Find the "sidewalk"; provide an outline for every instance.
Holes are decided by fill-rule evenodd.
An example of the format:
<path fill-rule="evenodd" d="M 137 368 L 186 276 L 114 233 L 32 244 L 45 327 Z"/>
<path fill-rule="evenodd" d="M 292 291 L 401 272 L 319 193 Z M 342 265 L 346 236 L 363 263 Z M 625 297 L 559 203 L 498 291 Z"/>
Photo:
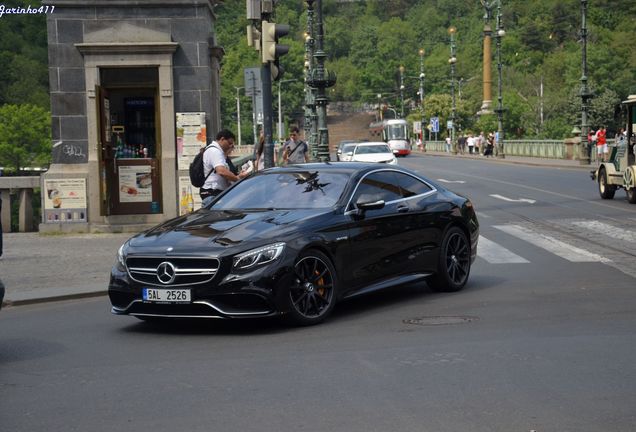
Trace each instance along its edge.
<path fill-rule="evenodd" d="M 0 261 L 0 277 L 6 288 L 4 305 L 21 305 L 41 302 L 102 295 L 106 294 L 111 266 L 116 258 L 117 249 L 133 234 L 105 234 L 41 235 L 37 233 L 4 233 L 4 253 Z M 415 151 L 414 154 L 436 157 L 452 157 L 474 159 L 495 163 L 518 164 L 590 171 L 596 168 L 596 164 L 581 166 L 578 160 L 560 160 L 509 156 L 504 159 L 488 158 L 478 155 L 456 155 L 440 152 L 425 152 Z"/>

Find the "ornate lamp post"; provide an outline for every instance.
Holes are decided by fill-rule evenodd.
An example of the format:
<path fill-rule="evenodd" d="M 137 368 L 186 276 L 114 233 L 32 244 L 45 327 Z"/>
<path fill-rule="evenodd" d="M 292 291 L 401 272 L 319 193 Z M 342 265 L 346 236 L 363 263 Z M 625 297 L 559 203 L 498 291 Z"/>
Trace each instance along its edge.
<path fill-rule="evenodd" d="M 324 64 L 327 56 L 323 43 L 324 38 L 322 8 L 322 0 L 316 0 L 316 38 L 315 51 L 313 55 L 315 62 L 315 66 L 308 81 L 309 86 L 316 90 L 315 103 L 318 120 L 317 125 L 318 134 L 317 145 L 317 157 L 319 161 L 325 162 L 330 160 L 329 147 L 329 141 L 327 123 L 327 113 L 326 109 L 328 102 L 326 89 L 335 85 L 336 79 L 335 75 L 331 72 L 326 71 Z"/>
<path fill-rule="evenodd" d="M 236 91 L 237 114 L 237 137 L 239 149 L 241 148 L 241 120 L 240 101 L 240 97 L 239 93 L 241 89 L 244 89 L 244 87 L 235 87 Z"/>
<path fill-rule="evenodd" d="M 401 108 L 400 117 L 403 118 L 404 116 L 404 78 L 404 73 L 405 69 L 403 65 L 400 65 L 399 69 L 400 75 L 400 90 Z"/>
<path fill-rule="evenodd" d="M 587 0 L 581 0 L 581 9 L 582 21 L 581 30 L 582 52 L 582 63 L 581 90 L 580 94 L 582 99 L 581 110 L 581 138 L 580 155 L 579 159 L 581 165 L 585 165 L 590 164 L 590 155 L 588 137 L 589 128 L 588 121 L 588 104 L 593 95 L 589 89 L 587 83 L 587 31 L 586 22 Z"/>
<path fill-rule="evenodd" d="M 424 119 L 425 115 L 424 110 L 424 80 L 425 76 L 424 71 L 423 59 L 425 51 L 424 49 L 419 49 L 418 54 L 419 52 L 420 59 L 419 90 L 420 103 L 421 115 L 421 134 L 420 138 L 423 146 L 424 142 Z"/>
<path fill-rule="evenodd" d="M 314 90 L 309 84 L 310 79 L 313 72 L 313 63 L 314 47 L 315 41 L 313 37 L 314 31 L 314 8 L 313 6 L 314 0 L 306 0 L 307 6 L 307 30 L 305 34 L 305 50 L 304 73 L 305 114 L 304 127 L 305 138 L 309 146 L 313 160 L 317 160 L 317 118 L 315 100 L 315 94 Z"/>
<path fill-rule="evenodd" d="M 498 74 L 498 106 L 496 112 L 498 121 L 497 150 L 497 158 L 505 158 L 504 143 L 503 118 L 502 84 L 502 73 L 501 50 L 501 40 L 505 34 L 503 27 L 501 9 L 501 1 L 498 0 L 497 5 L 496 37 L 497 62 Z"/>
<path fill-rule="evenodd" d="M 452 146 L 452 152 L 455 156 L 458 152 L 455 134 L 456 105 L 455 88 L 455 65 L 457 60 L 456 57 L 456 48 L 454 36 L 457 30 L 453 25 L 448 30 L 450 37 L 450 49 L 451 57 L 449 58 L 449 62 L 451 70 L 451 92 L 452 104 L 451 121 L 450 134 Z"/>

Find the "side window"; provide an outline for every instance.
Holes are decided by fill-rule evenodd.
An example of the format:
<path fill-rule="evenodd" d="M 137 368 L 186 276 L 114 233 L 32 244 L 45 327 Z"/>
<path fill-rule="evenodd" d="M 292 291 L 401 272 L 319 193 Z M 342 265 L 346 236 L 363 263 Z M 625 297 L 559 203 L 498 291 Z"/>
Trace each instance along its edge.
<path fill-rule="evenodd" d="M 373 173 L 367 176 L 360 182 L 352 200 L 353 205 L 361 195 L 368 196 L 370 200 L 383 200 L 386 202 L 397 200 L 402 198 L 399 187 L 396 181 L 395 173 L 390 171 L 383 171 Z"/>
<path fill-rule="evenodd" d="M 405 174 L 399 173 L 395 173 L 400 187 L 402 196 L 406 198 L 417 195 L 425 194 L 433 189 L 431 187 L 412 176 Z"/>

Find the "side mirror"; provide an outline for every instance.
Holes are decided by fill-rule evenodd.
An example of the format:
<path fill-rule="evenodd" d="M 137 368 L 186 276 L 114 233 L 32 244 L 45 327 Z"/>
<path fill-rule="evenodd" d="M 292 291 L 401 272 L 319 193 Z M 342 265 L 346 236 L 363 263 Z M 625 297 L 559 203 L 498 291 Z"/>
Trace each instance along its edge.
<path fill-rule="evenodd" d="M 349 152 L 345 153 L 349 156 L 353 156 L 353 151 L 351 151 Z"/>

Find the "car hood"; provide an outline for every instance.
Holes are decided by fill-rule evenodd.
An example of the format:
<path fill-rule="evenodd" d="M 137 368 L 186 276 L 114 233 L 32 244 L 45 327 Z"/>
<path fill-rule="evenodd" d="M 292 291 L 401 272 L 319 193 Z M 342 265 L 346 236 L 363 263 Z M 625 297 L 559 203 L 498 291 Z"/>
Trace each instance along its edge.
<path fill-rule="evenodd" d="M 379 153 L 377 154 L 372 154 L 354 155 L 354 161 L 363 162 L 388 162 L 393 160 L 394 156 L 388 153 Z"/>
<path fill-rule="evenodd" d="M 247 211 L 219 211 L 202 209 L 196 212 L 168 221 L 130 239 L 128 246 L 129 252 L 146 253 L 170 250 L 171 254 L 181 253 L 206 252 L 222 250 L 247 244 L 256 246 L 269 242 L 288 240 L 293 233 L 300 230 L 313 219 L 329 211 L 324 209 Z"/>

